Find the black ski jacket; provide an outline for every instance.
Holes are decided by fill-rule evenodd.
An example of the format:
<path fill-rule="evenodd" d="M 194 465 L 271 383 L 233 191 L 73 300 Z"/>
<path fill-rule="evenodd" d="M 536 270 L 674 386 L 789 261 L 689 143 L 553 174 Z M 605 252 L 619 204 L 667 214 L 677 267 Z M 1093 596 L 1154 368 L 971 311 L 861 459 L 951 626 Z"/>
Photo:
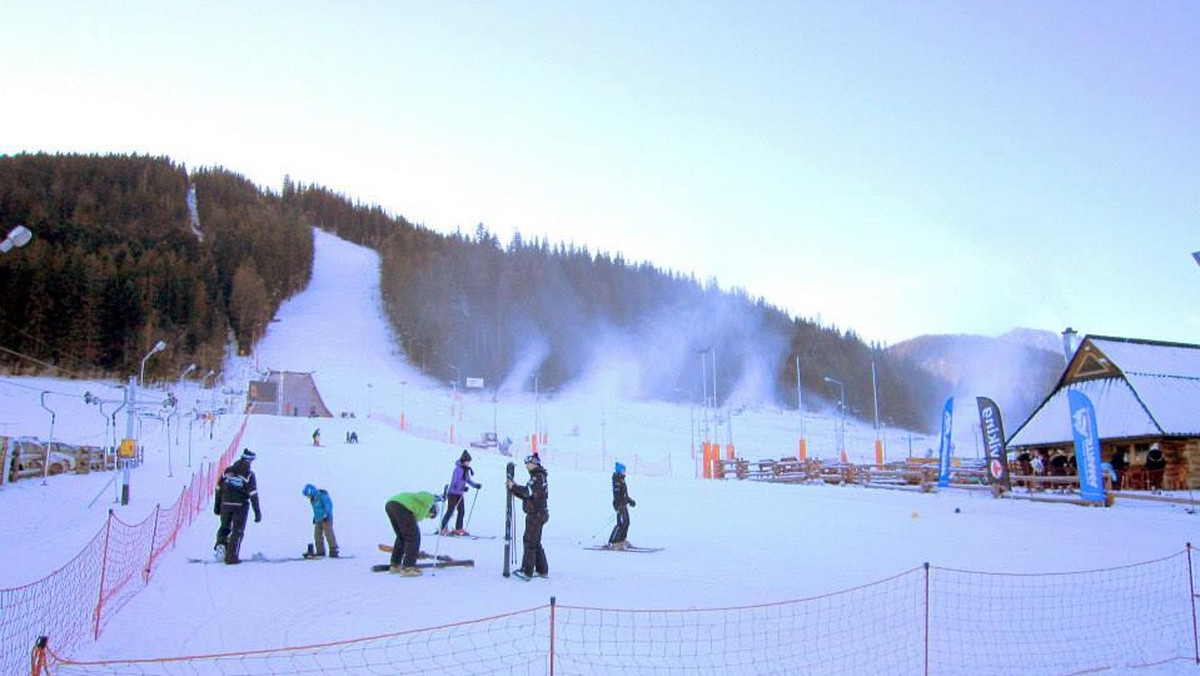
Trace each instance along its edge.
<path fill-rule="evenodd" d="M 613 472 L 612 479 L 613 505 L 614 510 L 619 510 L 623 507 L 627 506 L 636 506 L 636 502 L 629 496 L 625 476 L 618 472 Z"/>
<path fill-rule="evenodd" d="M 531 472 L 528 483 L 524 486 L 513 486 L 511 490 L 514 496 L 521 500 L 524 513 L 529 514 L 539 513 L 548 516 L 548 489 L 547 472 L 543 467 L 538 467 Z"/>
<path fill-rule="evenodd" d="M 261 515 L 255 474 L 250 468 L 249 462 L 239 459 L 225 470 L 217 484 L 214 505 L 214 512 L 219 513 L 221 506 L 245 506 L 248 502 L 253 508 L 256 518 L 260 519 Z"/>

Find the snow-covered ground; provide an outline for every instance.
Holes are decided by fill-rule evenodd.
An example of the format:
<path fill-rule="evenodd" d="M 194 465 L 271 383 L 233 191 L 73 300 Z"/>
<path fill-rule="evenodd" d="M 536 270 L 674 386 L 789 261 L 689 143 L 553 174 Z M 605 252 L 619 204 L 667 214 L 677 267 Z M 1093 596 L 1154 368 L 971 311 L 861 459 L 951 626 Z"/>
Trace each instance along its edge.
<path fill-rule="evenodd" d="M 697 480 L 692 442 L 702 411 L 685 406 L 617 400 L 571 392 L 536 402 L 529 392 L 466 393 L 457 405 L 445 386 L 422 376 L 398 355 L 380 311 L 377 254 L 318 231 L 313 284 L 283 305 L 253 358 L 228 362 L 220 384 L 238 391 L 260 369 L 311 371 L 329 409 L 356 415 L 321 419 L 252 416 L 241 444 L 255 451 L 264 520 L 249 524 L 242 554 L 298 555 L 311 537 L 310 509 L 300 490 L 307 482 L 328 489 L 335 503 L 335 529 L 347 560 L 229 567 L 188 563 L 187 558 L 209 556 L 217 523 L 208 511 L 182 533 L 146 588 L 107 624 L 99 641 L 80 646 L 72 656 L 89 659 L 204 654 L 303 645 L 464 621 L 544 604 L 553 595 L 560 604 L 629 609 L 681 609 L 747 605 L 810 597 L 867 583 L 922 565 L 1000 573 L 1065 572 L 1125 565 L 1176 554 L 1195 538 L 1200 518 L 1177 506 L 1120 501 L 1111 510 L 994 499 L 972 491 L 919 494 L 851 487 L 775 485 Z M 147 462 L 133 473 L 131 505 L 115 506 L 111 474 L 63 475 L 0 487 L 0 525 L 9 552 L 0 571 L 0 589 L 25 585 L 57 569 L 98 532 L 110 507 L 128 523 L 176 500 L 196 468 L 223 452 L 243 418 L 223 416 L 210 440 L 200 426 L 144 424 Z M 369 564 L 385 561 L 375 546 L 394 539 L 382 506 L 395 492 L 442 489 L 467 441 L 493 429 L 514 439 L 514 455 L 523 456 L 535 415 L 547 431 L 551 518 L 544 535 L 551 579 L 520 584 L 502 577 L 505 456 L 472 448 L 481 491 L 468 495 L 472 533 L 497 536 L 496 540 L 424 539 L 421 548 L 475 561 L 475 569 L 446 569 L 412 580 L 370 573 Z M 40 400 L 55 410 L 54 439 L 98 445 L 107 432 L 99 407 L 82 403 L 83 391 L 118 400 L 117 384 L 24 378 L 0 378 L 0 434 L 48 437 L 51 419 Z M 748 410 L 734 418 L 734 440 L 743 455 L 753 458 L 793 455 L 800 425 L 795 411 Z M 620 555 L 583 549 L 604 541 L 612 524 L 610 476 L 614 458 L 631 466 L 632 543 L 666 548 L 655 555 Z M 833 457 L 833 419 L 815 415 L 806 421 L 811 454 Z M 907 456 L 907 432 L 888 432 L 889 457 Z M 173 386 L 183 403 L 217 394 L 194 385 Z M 1195 673 L 1196 667 L 1177 663 L 1135 673 Z M 861 459 L 874 454 L 869 441 L 851 451 Z M 320 426 L 324 444 L 314 448 L 310 434 Z M 347 431 L 358 432 L 359 445 L 343 443 Z M 400 431 L 400 416 L 420 435 Z M 454 425 L 455 443 L 440 440 Z M 918 439 L 918 450 L 937 443 Z"/>

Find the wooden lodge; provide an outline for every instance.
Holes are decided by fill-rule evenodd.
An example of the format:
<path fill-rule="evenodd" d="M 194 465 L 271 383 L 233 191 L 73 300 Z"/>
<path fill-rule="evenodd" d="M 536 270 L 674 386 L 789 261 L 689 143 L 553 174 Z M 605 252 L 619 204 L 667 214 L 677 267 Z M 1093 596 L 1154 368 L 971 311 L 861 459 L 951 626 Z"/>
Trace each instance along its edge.
<path fill-rule="evenodd" d="M 1067 391 L 1074 390 L 1085 394 L 1094 404 L 1103 460 L 1109 463 L 1118 452 L 1123 452 L 1128 465 L 1123 482 L 1124 489 L 1147 489 L 1146 457 L 1153 445 L 1159 445 L 1167 461 L 1163 484 L 1165 491 L 1200 487 L 1200 345 L 1098 336 L 1084 336 L 1054 389 L 1006 441 L 1010 459 L 1024 452 L 1036 452 L 1050 458 L 1060 451 L 1074 454 Z"/>

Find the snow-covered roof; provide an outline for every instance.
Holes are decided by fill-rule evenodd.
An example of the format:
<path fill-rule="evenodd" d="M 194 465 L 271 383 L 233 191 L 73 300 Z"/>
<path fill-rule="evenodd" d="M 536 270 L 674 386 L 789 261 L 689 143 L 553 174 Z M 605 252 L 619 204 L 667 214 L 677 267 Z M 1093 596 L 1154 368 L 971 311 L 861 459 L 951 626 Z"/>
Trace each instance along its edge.
<path fill-rule="evenodd" d="M 1106 355 L 1127 375 L 1153 375 L 1200 379 L 1200 346 L 1172 343 L 1161 343 L 1095 336 L 1088 336 L 1089 340 Z"/>
<path fill-rule="evenodd" d="M 1012 447 L 1072 442 L 1066 391 L 1072 389 L 1087 395 L 1096 409 L 1096 419 L 1101 439 L 1172 436 L 1200 436 L 1200 346 L 1089 336 L 1080 345 L 1054 391 L 1006 443 Z M 1087 368 L 1095 368 L 1098 363 L 1109 368 L 1099 377 L 1084 375 Z"/>

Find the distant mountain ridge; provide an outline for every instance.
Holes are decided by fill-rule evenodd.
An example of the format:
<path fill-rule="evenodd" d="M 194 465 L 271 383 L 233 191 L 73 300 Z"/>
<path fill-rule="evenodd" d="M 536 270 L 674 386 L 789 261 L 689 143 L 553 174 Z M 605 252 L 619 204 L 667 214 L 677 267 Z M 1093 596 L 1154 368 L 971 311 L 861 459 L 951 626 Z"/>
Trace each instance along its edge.
<path fill-rule="evenodd" d="M 1016 328 L 997 337 L 961 334 L 923 335 L 891 346 L 888 351 L 898 356 L 909 359 L 932 374 L 950 383 L 958 396 L 986 396 L 993 399 L 1001 408 L 1008 431 L 1014 430 L 1041 402 L 1054 386 L 1065 367 L 1065 360 L 1060 348 L 1061 338 L 1053 332 L 1021 328 Z"/>

